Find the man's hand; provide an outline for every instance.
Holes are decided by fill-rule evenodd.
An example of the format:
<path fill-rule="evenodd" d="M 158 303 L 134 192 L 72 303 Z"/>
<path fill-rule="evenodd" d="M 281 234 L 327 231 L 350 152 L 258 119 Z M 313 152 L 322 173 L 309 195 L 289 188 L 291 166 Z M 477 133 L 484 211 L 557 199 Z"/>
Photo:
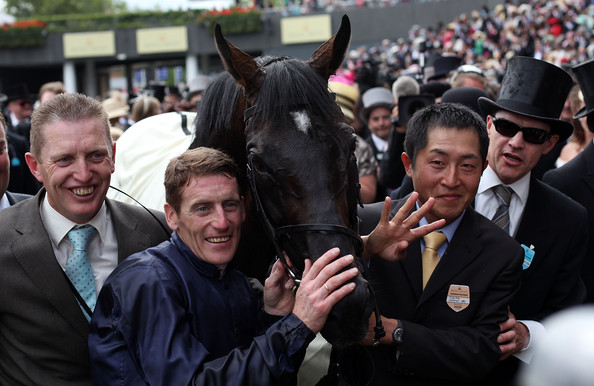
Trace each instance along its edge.
<path fill-rule="evenodd" d="M 322 329 L 333 306 L 356 288 L 354 283 L 345 283 L 355 277 L 358 273 L 358 269 L 354 267 L 341 273 L 339 271 L 351 264 L 354 259 L 352 255 L 348 255 L 338 258 L 340 252 L 339 248 L 333 248 L 321 256 L 313 265 L 309 259 L 305 261 L 305 267 L 301 283 L 296 293 L 295 302 L 293 312 L 312 332 L 317 333 Z"/>
<path fill-rule="evenodd" d="M 282 316 L 292 311 L 295 301 L 292 291 L 294 284 L 293 280 L 288 275 L 282 263 L 279 258 L 273 265 L 270 275 L 265 281 L 263 300 L 264 304 L 264 310 L 269 314 Z"/>
<path fill-rule="evenodd" d="M 526 326 L 522 323 L 517 321 L 514 315 L 508 309 L 508 319 L 504 322 L 500 324 L 500 328 L 501 332 L 497 339 L 501 353 L 500 361 L 504 360 L 518 352 L 519 352 L 529 344 L 530 340 L 530 335 Z"/>
<path fill-rule="evenodd" d="M 392 344 L 393 340 L 392 335 L 394 331 L 398 326 L 398 321 L 395 319 L 389 319 L 381 315 L 382 324 L 385 332 L 385 336 L 380 339 L 380 344 Z M 375 314 L 376 313 L 372 313 L 370 317 L 368 327 L 368 331 L 364 339 L 358 343 L 364 346 L 372 346 L 374 342 L 376 321 Z"/>
<path fill-rule="evenodd" d="M 373 256 L 378 255 L 384 259 L 390 261 L 398 261 L 404 259 L 409 243 L 416 239 L 444 226 L 446 221 L 443 218 L 430 224 L 414 228 L 415 225 L 430 211 L 434 204 L 434 199 L 430 198 L 419 209 L 408 216 L 408 214 L 415 205 L 418 198 L 418 193 L 413 192 L 391 221 L 389 218 L 391 203 L 391 199 L 386 197 L 380 220 L 378 224 L 369 236 L 363 237 L 364 245 L 364 256 L 366 260 Z"/>

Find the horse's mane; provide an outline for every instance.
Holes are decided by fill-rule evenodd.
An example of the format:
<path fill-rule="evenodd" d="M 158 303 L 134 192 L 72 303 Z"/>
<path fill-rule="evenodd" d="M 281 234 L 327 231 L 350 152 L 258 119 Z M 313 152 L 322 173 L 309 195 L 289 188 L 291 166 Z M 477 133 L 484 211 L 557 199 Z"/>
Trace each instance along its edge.
<path fill-rule="evenodd" d="M 233 127 L 234 112 L 241 96 L 241 88 L 230 74 L 226 71 L 217 75 L 212 81 L 204 93 L 198 109 L 197 116 L 194 125 L 194 130 L 195 136 L 190 148 L 194 148 L 202 146 L 220 148 L 221 146 L 220 140 L 229 135 Z"/>

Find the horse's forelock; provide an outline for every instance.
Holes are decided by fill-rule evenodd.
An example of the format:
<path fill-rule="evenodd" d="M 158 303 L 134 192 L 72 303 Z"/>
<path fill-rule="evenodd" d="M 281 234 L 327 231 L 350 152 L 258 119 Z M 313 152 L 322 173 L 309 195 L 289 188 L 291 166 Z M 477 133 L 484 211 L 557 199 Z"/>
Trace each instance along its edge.
<path fill-rule="evenodd" d="M 329 122 L 335 122 L 340 118 L 339 109 L 329 93 L 326 80 L 316 73 L 306 64 L 300 60 L 287 58 L 279 61 L 271 61 L 266 68 L 266 76 L 259 93 L 256 109 L 256 113 L 265 121 L 281 121 L 289 116 L 290 112 L 296 110 L 305 110 L 312 116 L 324 118 Z"/>

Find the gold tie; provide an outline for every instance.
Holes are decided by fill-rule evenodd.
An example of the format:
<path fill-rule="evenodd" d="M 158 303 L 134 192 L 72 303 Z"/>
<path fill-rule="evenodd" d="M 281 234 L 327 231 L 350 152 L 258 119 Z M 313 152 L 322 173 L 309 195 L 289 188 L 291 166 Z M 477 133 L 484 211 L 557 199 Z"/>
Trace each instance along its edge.
<path fill-rule="evenodd" d="M 437 251 L 442 244 L 447 240 L 446 236 L 441 232 L 432 232 L 422 237 L 425 243 L 425 248 L 422 254 L 423 280 L 423 289 L 424 289 L 435 268 L 439 262 L 440 258 Z"/>

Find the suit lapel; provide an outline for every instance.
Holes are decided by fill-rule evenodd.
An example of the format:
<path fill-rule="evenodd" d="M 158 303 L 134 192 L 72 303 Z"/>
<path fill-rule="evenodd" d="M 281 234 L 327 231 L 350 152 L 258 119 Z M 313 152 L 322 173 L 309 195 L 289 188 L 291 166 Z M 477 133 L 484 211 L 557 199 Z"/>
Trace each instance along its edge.
<path fill-rule="evenodd" d="M 530 189 L 527 201 L 515 238 L 518 243 L 523 244 L 529 247 L 534 244 L 535 247 L 546 245 L 548 242 L 550 223 L 546 221 L 541 221 L 543 209 L 545 212 L 548 204 L 542 199 L 541 188 L 538 181 L 532 177 L 530 183 Z M 536 258 L 531 263 L 532 269 L 526 271 L 526 274 L 529 274 L 535 270 L 534 268 L 538 266 L 541 260 Z M 543 237 L 545 238 L 543 242 Z M 539 254 L 537 253 L 535 257 Z"/>
<path fill-rule="evenodd" d="M 406 258 L 400 262 L 410 285 L 414 292 L 417 300 L 420 298 L 422 290 L 422 264 L 420 240 L 418 239 L 410 243 L 407 249 Z"/>
<path fill-rule="evenodd" d="M 138 229 L 138 219 L 124 205 L 117 201 L 106 199 L 107 204 L 109 208 L 114 226 L 118 245 L 118 263 L 136 251 L 140 251 L 153 246 L 151 235 Z"/>
<path fill-rule="evenodd" d="M 483 248 L 482 244 L 477 241 L 480 235 L 479 230 L 479 226 L 475 212 L 472 208 L 467 208 L 466 212 L 445 252 L 433 273 L 419 299 L 418 307 L 435 294 L 442 288 L 451 284 L 464 284 L 462 283 L 452 283 L 452 281 L 458 273 L 467 267 L 479 254 Z"/>
<path fill-rule="evenodd" d="M 26 202 L 26 209 L 23 215 L 14 227 L 21 236 L 11 246 L 14 255 L 26 274 L 46 299 L 67 322 L 71 324 L 75 331 L 86 340 L 89 330 L 89 325 L 72 292 L 65 279 L 63 271 L 56 259 L 51 242 L 43 225 L 39 211 L 39 205 L 46 191 L 42 189 L 34 198 Z"/>

